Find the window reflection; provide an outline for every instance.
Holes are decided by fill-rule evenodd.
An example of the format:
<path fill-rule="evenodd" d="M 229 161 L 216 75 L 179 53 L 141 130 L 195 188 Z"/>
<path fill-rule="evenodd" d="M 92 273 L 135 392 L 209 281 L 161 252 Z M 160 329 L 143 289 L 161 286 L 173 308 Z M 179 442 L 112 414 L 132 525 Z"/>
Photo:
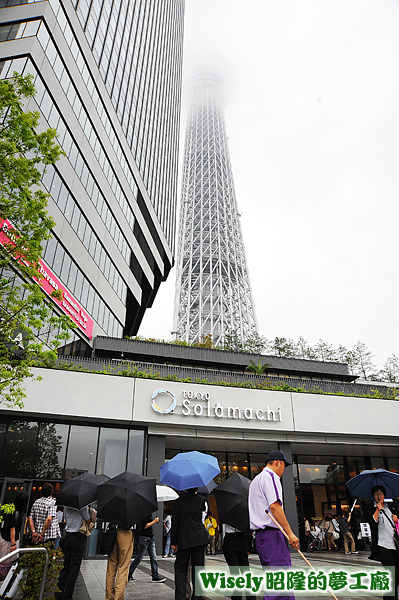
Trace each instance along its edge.
<path fill-rule="evenodd" d="M 250 454 L 251 475 L 251 479 L 254 479 L 263 469 L 265 465 L 266 455 L 267 454 Z"/>
<path fill-rule="evenodd" d="M 141 474 L 143 473 L 143 469 L 144 437 L 144 431 L 136 430 L 138 431 L 132 430 L 129 433 L 128 461 L 127 468 L 130 472 Z"/>
<path fill-rule="evenodd" d="M 101 428 L 97 464 L 97 473 L 109 475 L 109 477 L 113 477 L 125 471 L 126 469 L 126 460 L 127 446 L 128 430 Z"/>
<path fill-rule="evenodd" d="M 63 475 L 66 447 L 68 437 L 69 425 L 50 423 L 41 423 L 40 425 L 36 448 L 34 476 L 40 479 L 60 479 Z"/>
<path fill-rule="evenodd" d="M 23 477 L 31 477 L 33 457 L 34 457 L 38 426 L 37 422 L 33 422 L 21 420 L 15 420 L 10 423 L 7 432 L 3 458 L 1 465 L 1 471 L 4 476 Z"/>
<path fill-rule="evenodd" d="M 68 451 L 66 464 L 65 479 L 72 478 L 84 473 L 95 473 L 95 466 L 98 435 L 98 427 L 72 425 L 70 430 Z"/>
<path fill-rule="evenodd" d="M 248 462 L 247 453 L 228 453 L 228 477 L 232 476 L 234 473 L 238 473 L 246 477 L 249 477 L 249 467 Z"/>

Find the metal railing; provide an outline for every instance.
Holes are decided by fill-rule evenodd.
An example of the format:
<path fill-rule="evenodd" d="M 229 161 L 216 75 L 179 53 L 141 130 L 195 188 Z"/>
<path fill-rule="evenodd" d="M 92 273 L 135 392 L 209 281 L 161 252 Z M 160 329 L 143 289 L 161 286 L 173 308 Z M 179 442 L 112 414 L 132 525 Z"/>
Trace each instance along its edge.
<path fill-rule="evenodd" d="M 40 552 L 45 552 L 45 562 L 42 580 L 39 593 L 38 600 L 42 600 L 43 598 L 48 569 L 49 559 L 49 554 L 47 549 L 43 547 L 38 547 L 36 548 L 25 548 L 17 549 L 8 554 L 0 559 L 0 564 L 5 561 L 14 556 L 25 553 Z"/>

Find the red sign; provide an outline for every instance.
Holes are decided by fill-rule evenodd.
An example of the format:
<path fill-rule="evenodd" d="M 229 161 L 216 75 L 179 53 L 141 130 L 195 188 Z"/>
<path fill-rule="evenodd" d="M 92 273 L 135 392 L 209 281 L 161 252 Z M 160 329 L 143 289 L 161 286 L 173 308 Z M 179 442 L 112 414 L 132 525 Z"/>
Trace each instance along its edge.
<path fill-rule="evenodd" d="M 49 296 L 55 290 L 61 290 L 62 294 L 62 301 L 52 297 L 51 298 L 60 308 L 66 314 L 73 320 L 89 339 L 92 339 L 93 326 L 94 324 L 93 320 L 76 300 L 66 287 L 62 283 L 42 259 L 39 262 L 38 269 L 41 274 L 41 279 L 36 281 Z M 5 241 L 12 242 L 14 228 L 8 220 L 0 220 L 1 233 L 0 234 L 0 242 Z"/>

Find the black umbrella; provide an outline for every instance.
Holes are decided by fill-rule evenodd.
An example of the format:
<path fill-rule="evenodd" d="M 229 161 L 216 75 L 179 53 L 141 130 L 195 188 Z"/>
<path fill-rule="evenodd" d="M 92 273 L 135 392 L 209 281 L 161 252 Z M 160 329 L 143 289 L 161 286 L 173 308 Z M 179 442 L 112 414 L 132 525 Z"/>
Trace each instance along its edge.
<path fill-rule="evenodd" d="M 249 522 L 248 497 L 249 492 L 250 480 L 236 472 L 224 482 L 214 489 L 215 496 L 218 510 L 218 516 L 220 521 L 238 529 L 247 535 L 250 531 Z"/>
<path fill-rule="evenodd" d="M 119 526 L 124 529 L 129 529 L 134 523 L 138 523 L 141 519 L 158 509 L 156 494 L 156 480 L 137 474 L 127 471 L 107 481 L 99 487 L 98 500 L 98 518 L 110 522 Z"/>
<path fill-rule="evenodd" d="M 72 479 L 66 480 L 61 486 L 60 493 L 57 499 L 57 505 L 71 507 L 79 509 L 97 500 L 99 486 L 110 478 L 106 475 L 102 474 L 96 475 L 85 473 Z"/>
<path fill-rule="evenodd" d="M 206 486 L 202 486 L 197 489 L 197 492 L 201 494 L 207 494 L 209 495 L 216 486 L 217 488 L 217 483 L 212 479 Z"/>

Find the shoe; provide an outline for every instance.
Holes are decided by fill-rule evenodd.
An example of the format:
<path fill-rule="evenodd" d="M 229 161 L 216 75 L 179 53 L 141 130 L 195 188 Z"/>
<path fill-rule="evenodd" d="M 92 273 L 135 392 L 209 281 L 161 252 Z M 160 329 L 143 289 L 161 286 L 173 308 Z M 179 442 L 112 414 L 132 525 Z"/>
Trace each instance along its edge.
<path fill-rule="evenodd" d="M 352 551 L 351 554 L 357 554 L 360 552 L 356 551 Z"/>
<path fill-rule="evenodd" d="M 163 576 L 159 575 L 155 578 L 151 580 L 154 582 L 160 582 L 158 583 L 164 582 L 166 581 L 166 577 L 161 577 Z"/>
<path fill-rule="evenodd" d="M 351 554 L 351 552 L 345 552 L 345 555 L 347 555 Z"/>
<path fill-rule="evenodd" d="M 128 577 L 128 581 L 131 582 L 136 582 L 137 580 L 136 578 L 132 577 Z"/>
<path fill-rule="evenodd" d="M 167 558 L 168 555 L 162 555 L 162 558 Z"/>

